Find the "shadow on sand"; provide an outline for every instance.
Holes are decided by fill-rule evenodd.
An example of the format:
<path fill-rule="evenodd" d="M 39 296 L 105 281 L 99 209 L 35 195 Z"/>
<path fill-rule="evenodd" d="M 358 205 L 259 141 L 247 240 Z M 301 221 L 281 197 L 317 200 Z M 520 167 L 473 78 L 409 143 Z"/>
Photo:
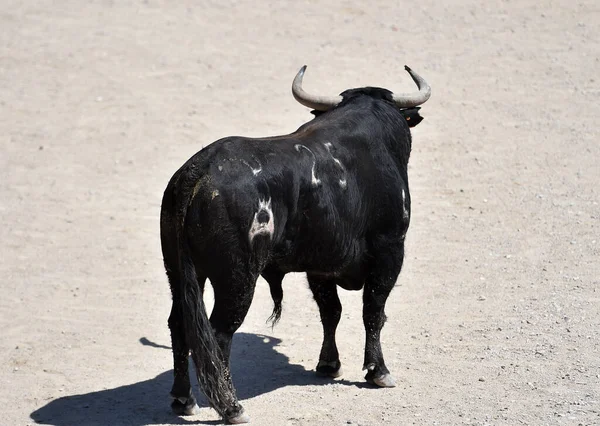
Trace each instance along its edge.
<path fill-rule="evenodd" d="M 172 386 L 173 370 L 168 370 L 152 379 L 115 388 L 79 395 L 65 396 L 52 401 L 32 413 L 31 417 L 36 423 L 60 426 L 80 425 L 85 426 L 126 425 L 136 426 L 158 424 L 220 424 L 220 422 L 191 420 L 175 416 L 170 410 L 168 394 Z M 302 386 L 329 383 L 329 380 L 317 377 L 313 371 L 306 370 L 303 366 L 290 364 L 288 358 L 274 349 L 282 340 L 267 336 L 236 332 L 232 349 L 232 373 L 238 396 L 241 401 L 287 386 Z M 142 337 L 139 342 L 148 347 L 170 349 L 170 347 L 154 343 Z M 194 391 L 200 406 L 207 406 L 206 400 L 195 384 Z M 357 383 L 336 379 L 336 383 L 362 387 L 364 383 Z"/>

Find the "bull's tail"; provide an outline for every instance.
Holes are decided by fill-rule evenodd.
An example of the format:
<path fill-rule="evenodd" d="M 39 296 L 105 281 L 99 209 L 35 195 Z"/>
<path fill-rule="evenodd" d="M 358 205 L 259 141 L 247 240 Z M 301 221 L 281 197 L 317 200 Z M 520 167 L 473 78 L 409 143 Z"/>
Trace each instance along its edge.
<path fill-rule="evenodd" d="M 180 248 L 180 277 L 183 290 L 182 307 L 185 336 L 195 367 L 198 381 L 210 404 L 223 418 L 230 421 L 242 415 L 243 409 L 237 400 L 233 386 L 228 366 L 224 365 L 213 329 L 208 318 L 201 289 L 199 284 L 189 248 L 185 242 Z"/>
<path fill-rule="evenodd" d="M 267 320 L 267 322 L 271 322 L 271 327 L 273 328 L 277 324 L 280 319 L 282 312 L 282 302 L 283 296 L 282 281 L 275 281 L 273 282 L 269 281 L 270 291 L 274 303 L 274 307 L 272 313 Z"/>
<path fill-rule="evenodd" d="M 208 318 L 203 298 L 203 289 L 198 280 L 198 275 L 203 275 L 201 271 L 197 271 L 193 261 L 192 253 L 185 230 L 187 211 L 196 192 L 199 180 L 197 176 L 187 176 L 180 180 L 178 174 L 184 172 L 183 167 L 173 178 L 166 192 L 162 207 L 167 210 L 165 217 L 171 217 L 173 221 L 177 252 L 178 265 L 172 265 L 178 268 L 180 295 L 178 302 L 183 322 L 184 335 L 194 363 L 198 381 L 211 406 L 225 419 L 233 423 L 243 419 L 243 409 L 237 400 L 228 365 L 223 362 L 221 351 L 211 324 Z"/>

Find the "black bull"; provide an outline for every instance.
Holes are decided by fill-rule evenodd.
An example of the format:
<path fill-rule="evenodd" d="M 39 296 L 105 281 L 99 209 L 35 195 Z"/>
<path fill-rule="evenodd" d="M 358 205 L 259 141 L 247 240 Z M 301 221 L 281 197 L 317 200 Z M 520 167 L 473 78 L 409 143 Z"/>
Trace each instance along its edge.
<path fill-rule="evenodd" d="M 305 271 L 321 315 L 324 337 L 316 371 L 321 374 L 336 377 L 342 373 L 335 336 L 342 309 L 337 293 L 337 286 L 350 290 L 363 290 L 363 317 L 366 336 L 364 363 L 367 381 L 378 386 L 394 386 L 394 381 L 385 364 L 380 343 L 380 332 L 385 321 L 384 306 L 402 268 L 405 236 L 410 222 L 410 199 L 407 175 L 407 166 L 411 149 L 410 128 L 421 121 L 416 105 L 428 99 L 430 89 L 420 77 L 407 68 L 426 98 L 399 103 L 393 93 L 385 89 L 367 88 L 347 90 L 330 105 L 300 99 L 304 93 L 301 88 L 293 94 L 304 104 L 321 110 L 315 112 L 316 117 L 289 135 L 263 138 L 228 137 L 211 144 L 192 157 L 174 174 L 164 193 L 161 215 L 161 238 L 164 261 L 173 296 L 172 310 L 169 319 L 174 359 L 173 410 L 182 415 L 195 411 L 196 401 L 191 391 L 187 360 L 190 353 L 195 364 L 198 380 L 211 405 L 230 423 L 240 423 L 248 420 L 237 399 L 230 375 L 229 360 L 232 336 L 242 323 L 250 306 L 258 276 L 262 275 L 269 284 L 275 307 L 271 319 L 276 323 L 281 313 L 282 281 L 286 272 Z M 214 288 L 215 304 L 209 321 L 202 296 L 207 277 Z"/>

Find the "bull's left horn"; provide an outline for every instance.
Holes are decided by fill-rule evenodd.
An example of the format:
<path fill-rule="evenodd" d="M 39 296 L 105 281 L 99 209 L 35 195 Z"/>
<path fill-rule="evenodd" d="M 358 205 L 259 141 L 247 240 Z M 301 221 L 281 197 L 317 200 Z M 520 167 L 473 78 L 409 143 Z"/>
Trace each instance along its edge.
<path fill-rule="evenodd" d="M 302 87 L 303 76 L 307 67 L 305 64 L 298 72 L 293 81 L 292 88 L 292 92 L 295 99 L 301 104 L 309 108 L 320 111 L 326 111 L 334 107 L 342 101 L 342 97 L 340 96 L 327 97 L 327 96 L 312 95 L 305 92 Z"/>
<path fill-rule="evenodd" d="M 406 65 L 405 69 L 410 75 L 419 88 L 419 92 L 397 94 L 393 93 L 393 99 L 397 106 L 403 108 L 408 108 L 420 105 L 426 102 L 431 95 L 431 88 L 427 82 L 423 78 L 413 71 Z"/>

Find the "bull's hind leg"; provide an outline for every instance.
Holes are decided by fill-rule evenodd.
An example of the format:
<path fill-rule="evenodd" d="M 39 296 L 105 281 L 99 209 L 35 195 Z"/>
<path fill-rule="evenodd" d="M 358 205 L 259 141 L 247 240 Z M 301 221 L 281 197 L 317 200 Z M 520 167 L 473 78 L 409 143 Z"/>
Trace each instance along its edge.
<path fill-rule="evenodd" d="M 365 354 L 363 369 L 368 370 L 365 379 L 370 383 L 382 387 L 395 387 L 395 381 L 385 364 L 380 341 L 380 333 L 386 319 L 384 311 L 386 301 L 395 283 L 401 269 L 404 253 L 403 243 L 397 250 L 386 250 L 379 253 L 376 258 L 373 267 L 366 280 L 363 295 L 363 320 L 366 333 Z"/>
<path fill-rule="evenodd" d="M 342 307 L 337 292 L 337 288 L 334 279 L 325 278 L 316 276 L 307 275 L 310 288 L 318 305 L 322 323 L 324 336 L 318 364 L 316 368 L 317 374 L 332 377 L 338 377 L 342 374 L 338 351 L 335 338 L 336 329 L 341 317 Z"/>
<path fill-rule="evenodd" d="M 229 366 L 231 343 L 233 335 L 243 323 L 252 301 L 256 282 L 256 277 L 248 276 L 233 278 L 229 281 L 218 281 L 213 283 L 215 295 L 215 303 L 211 314 L 210 321 L 212 325 L 226 365 Z"/>
<path fill-rule="evenodd" d="M 243 323 L 252 301 L 257 278 L 257 274 L 238 272 L 232 274 L 230 270 L 228 275 L 219 277 L 212 281 L 215 295 L 215 303 L 211 314 L 210 321 L 220 348 L 222 357 L 226 370 L 225 374 L 233 390 L 234 388 L 231 377 L 230 362 L 231 343 L 233 335 Z M 245 423 L 249 421 L 249 417 L 243 413 L 242 407 L 238 403 L 226 411 L 226 417 L 229 423 Z"/>

